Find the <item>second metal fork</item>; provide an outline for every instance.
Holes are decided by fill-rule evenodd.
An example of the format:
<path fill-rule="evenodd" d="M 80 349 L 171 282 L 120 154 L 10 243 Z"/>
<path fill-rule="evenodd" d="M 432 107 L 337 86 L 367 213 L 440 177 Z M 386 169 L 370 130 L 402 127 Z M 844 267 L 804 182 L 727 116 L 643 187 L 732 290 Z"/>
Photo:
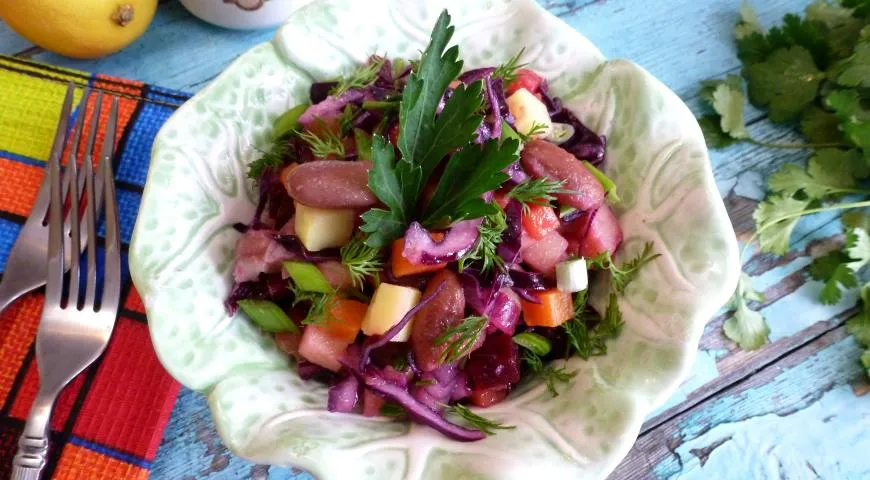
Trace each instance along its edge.
<path fill-rule="evenodd" d="M 87 202 L 84 209 L 84 226 L 81 219 L 80 200 L 77 189 L 70 187 L 69 204 L 70 243 L 69 252 L 69 281 L 65 283 L 64 227 L 64 195 L 61 180 L 59 155 L 52 155 L 48 167 L 50 187 L 49 232 L 45 302 L 36 340 L 36 357 L 40 381 L 39 390 L 25 425 L 13 463 L 12 480 L 37 480 L 45 466 L 48 449 L 48 427 L 54 402 L 63 388 L 102 354 L 106 347 L 115 323 L 121 291 L 121 259 L 118 218 L 111 161 L 113 155 L 118 106 L 116 97 L 111 107 L 98 166 L 95 173 L 90 161 L 85 161 L 82 168 Z M 102 186 L 105 202 L 105 252 L 102 283 L 98 278 L 97 265 L 96 206 L 95 184 Z M 73 160 L 68 166 L 70 185 L 78 185 L 79 172 Z M 80 232 L 84 227 L 87 240 L 86 266 L 82 265 Z M 67 102 L 72 102 L 72 89 L 67 92 Z M 84 286 L 80 280 L 80 273 L 84 270 Z"/>

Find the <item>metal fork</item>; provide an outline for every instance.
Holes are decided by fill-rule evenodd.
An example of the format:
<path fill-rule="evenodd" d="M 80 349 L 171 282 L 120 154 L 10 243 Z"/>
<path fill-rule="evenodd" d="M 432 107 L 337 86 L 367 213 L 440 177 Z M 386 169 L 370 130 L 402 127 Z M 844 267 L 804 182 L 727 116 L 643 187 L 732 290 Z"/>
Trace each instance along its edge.
<path fill-rule="evenodd" d="M 68 283 L 64 278 L 65 267 L 63 218 L 64 198 L 62 191 L 59 155 L 53 155 L 48 166 L 50 188 L 49 231 L 45 301 L 36 341 L 36 356 L 40 381 L 39 390 L 25 425 L 13 463 L 12 480 L 37 480 L 45 464 L 48 451 L 49 422 L 54 402 L 62 389 L 75 377 L 98 358 L 106 348 L 115 323 L 121 291 L 121 258 L 117 207 L 111 160 L 113 155 L 118 106 L 118 98 L 113 98 L 98 167 L 96 173 L 87 158 L 82 167 L 87 201 L 84 210 L 85 226 L 81 226 L 80 201 L 78 193 L 71 190 L 69 200 L 70 246 Z M 103 282 L 99 285 L 96 264 L 96 218 L 95 185 L 102 185 L 105 199 L 106 228 Z M 80 231 L 84 228 L 87 239 L 87 260 L 84 285 L 80 285 L 81 257 Z M 70 185 L 78 184 L 79 174 L 75 161 L 68 164 Z M 95 299 L 101 289 L 101 299 Z"/>
<path fill-rule="evenodd" d="M 9 254 L 3 278 L 0 282 L 0 314 L 20 296 L 44 284 L 46 280 L 45 260 L 47 253 L 49 232 L 47 217 L 50 200 L 49 176 L 47 168 L 36 199 L 30 214 Z M 69 85 L 59 121 L 57 130 L 51 150 L 50 159 L 56 157 L 59 161 L 63 153 L 71 109 L 74 87 Z M 76 122 L 74 135 L 69 154 L 70 163 L 74 163 L 78 155 L 80 141 L 83 129 L 88 93 L 86 89 Z M 94 115 L 90 122 L 88 138 L 84 154 L 85 162 L 91 162 L 101 106 L 101 96 L 98 96 L 95 103 Z M 63 197 L 69 187 L 69 169 L 64 169 Z M 70 223 L 66 221 L 64 225 L 65 243 L 69 246 Z M 96 195 L 98 205 L 102 195 L 102 184 L 97 184 Z M 77 183 L 77 191 L 82 191 L 84 176 Z M 87 243 L 82 231 L 79 242 L 83 246 Z M 70 248 L 67 248 L 65 257 L 68 265 Z"/>

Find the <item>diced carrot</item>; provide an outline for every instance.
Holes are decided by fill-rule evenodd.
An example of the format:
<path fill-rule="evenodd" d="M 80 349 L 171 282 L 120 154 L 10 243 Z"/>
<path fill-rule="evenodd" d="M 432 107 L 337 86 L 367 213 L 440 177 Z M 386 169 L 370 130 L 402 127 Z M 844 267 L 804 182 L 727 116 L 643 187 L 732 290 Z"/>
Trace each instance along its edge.
<path fill-rule="evenodd" d="M 507 397 L 508 391 L 506 387 L 493 388 L 477 389 L 472 391 L 470 397 L 471 402 L 476 406 L 481 407 L 488 407 L 498 403 L 505 399 Z"/>
<path fill-rule="evenodd" d="M 447 263 L 441 263 L 433 265 L 420 265 L 412 263 L 405 258 L 402 254 L 405 243 L 405 238 L 401 238 L 393 242 L 391 255 L 392 263 L 392 268 L 393 274 L 398 277 L 437 271 L 446 267 Z M 443 240 L 444 234 L 440 232 L 432 232 L 431 235 L 435 241 L 439 241 Z"/>
<path fill-rule="evenodd" d="M 548 206 L 533 204 L 529 204 L 523 209 L 522 220 L 523 226 L 527 233 L 536 239 L 541 239 L 550 232 L 557 229 L 560 225 L 559 218 L 554 209 Z"/>
<path fill-rule="evenodd" d="M 338 299 L 330 306 L 330 318 L 322 325 L 330 335 L 349 344 L 355 340 L 359 332 L 368 307 L 367 304 L 355 300 L 345 299 Z"/>
<path fill-rule="evenodd" d="M 529 326 L 556 327 L 562 324 L 568 320 L 573 316 L 573 305 L 571 294 L 557 289 L 552 289 L 541 292 L 533 293 L 541 303 L 536 304 L 525 300 L 521 300 L 524 322 Z"/>

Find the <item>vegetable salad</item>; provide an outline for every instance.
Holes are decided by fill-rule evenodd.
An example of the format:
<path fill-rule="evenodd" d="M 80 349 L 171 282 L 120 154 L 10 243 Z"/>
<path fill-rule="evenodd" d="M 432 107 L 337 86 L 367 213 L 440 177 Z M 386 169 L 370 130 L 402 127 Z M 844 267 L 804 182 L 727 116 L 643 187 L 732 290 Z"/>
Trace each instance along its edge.
<path fill-rule="evenodd" d="M 651 244 L 635 258 L 618 266 L 612 259 L 624 237 L 611 205 L 619 201 L 614 183 L 599 169 L 605 160 L 605 138 L 589 130 L 549 92 L 546 80 L 521 64 L 522 51 L 502 65 L 463 72 L 458 46 L 447 47 L 454 30 L 445 11 L 432 31 L 430 42 L 419 60 L 405 62 L 376 56 L 339 80 L 312 84 L 309 104 L 297 106 L 275 120 L 274 145 L 250 166 L 249 175 L 259 183 L 260 200 L 253 220 L 239 229 L 233 287 L 226 304 L 231 314 L 239 308 L 264 331 L 273 333 L 278 346 L 296 360 L 299 375 L 329 383 L 328 410 L 410 418 L 459 441 L 475 441 L 509 426 L 488 419 L 467 406 L 486 407 L 501 402 L 523 378 L 540 378 L 556 396 L 575 375 L 559 359 L 605 354 L 607 340 L 619 335 L 622 324 L 617 298 L 645 264 L 656 258 Z M 597 312 L 586 303 L 590 274 L 608 274 L 610 289 L 606 310 Z"/>

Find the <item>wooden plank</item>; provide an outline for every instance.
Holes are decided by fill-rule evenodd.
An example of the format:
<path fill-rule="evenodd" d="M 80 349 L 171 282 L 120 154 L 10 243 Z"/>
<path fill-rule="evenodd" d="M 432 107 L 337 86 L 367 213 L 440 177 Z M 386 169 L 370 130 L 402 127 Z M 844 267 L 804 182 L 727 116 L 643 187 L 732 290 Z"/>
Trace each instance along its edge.
<path fill-rule="evenodd" d="M 868 388 L 865 372 L 856 360 L 861 349 L 841 327 L 822 335 L 728 390 L 717 394 L 705 402 L 683 413 L 640 438 L 626 459 L 612 475 L 611 479 L 647 478 L 869 478 L 870 465 L 865 456 L 847 453 L 870 451 L 870 436 L 866 436 L 866 428 L 870 423 L 870 395 L 862 395 Z"/>

